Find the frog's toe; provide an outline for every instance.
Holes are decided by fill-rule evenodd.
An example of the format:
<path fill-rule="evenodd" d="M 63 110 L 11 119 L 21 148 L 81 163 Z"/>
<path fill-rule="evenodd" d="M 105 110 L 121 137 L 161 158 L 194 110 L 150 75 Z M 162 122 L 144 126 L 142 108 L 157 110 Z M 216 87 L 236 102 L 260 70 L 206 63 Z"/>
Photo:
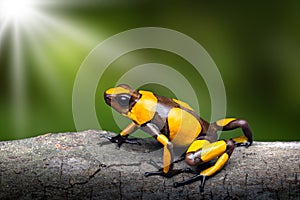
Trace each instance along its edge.
<path fill-rule="evenodd" d="M 158 171 L 149 172 L 145 172 L 144 175 L 145 177 L 154 176 L 158 176 L 156 175 L 161 176 L 165 176 L 165 172 L 164 174 L 162 170 L 158 170 Z"/>

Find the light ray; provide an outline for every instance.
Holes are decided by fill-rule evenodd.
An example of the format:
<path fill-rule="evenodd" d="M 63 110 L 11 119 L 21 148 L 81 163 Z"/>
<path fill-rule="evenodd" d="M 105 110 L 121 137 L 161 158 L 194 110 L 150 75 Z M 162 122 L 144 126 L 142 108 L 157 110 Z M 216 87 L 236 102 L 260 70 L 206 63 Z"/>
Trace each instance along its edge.
<path fill-rule="evenodd" d="M 79 26 L 72 25 L 74 26 L 66 25 L 69 23 L 55 22 L 55 20 L 51 20 L 51 16 L 47 16 L 46 14 L 37 12 L 36 10 L 35 15 L 36 20 L 27 25 L 23 27 L 26 34 L 26 38 L 29 42 L 29 50 L 32 50 L 31 55 L 33 55 L 37 64 L 35 70 L 40 73 L 41 77 L 43 77 L 43 82 L 49 91 L 49 96 L 58 106 L 63 104 L 62 100 L 65 96 L 64 88 L 66 91 L 67 87 L 62 87 L 66 85 L 64 81 L 65 77 L 62 73 L 60 67 L 60 74 L 57 69 L 57 66 L 55 66 L 55 60 L 51 60 L 46 54 L 45 50 L 42 46 L 46 44 L 55 49 L 56 57 L 62 56 L 64 60 L 70 62 L 69 66 L 74 66 L 70 64 L 75 59 L 64 59 L 66 52 L 71 50 L 68 46 L 62 45 L 59 38 L 63 35 L 64 37 L 72 35 L 74 37 L 68 38 L 73 43 L 77 45 L 81 45 L 80 49 L 85 49 L 89 51 L 92 45 L 92 47 L 97 43 L 99 39 L 95 37 L 88 37 L 89 42 L 82 42 L 79 44 L 77 43 L 88 36 L 85 35 L 90 35 L 92 34 L 84 30 L 80 35 L 74 34 Z M 59 90 L 56 88 L 60 88 Z"/>
<path fill-rule="evenodd" d="M 5 31 L 8 24 L 8 20 L 6 20 L 4 19 L 0 24 L 0 36 L 1 38 L 4 31 Z"/>
<path fill-rule="evenodd" d="M 2 41 L 4 37 L 5 31 L 7 30 L 8 24 L 8 20 L 4 19 L 0 24 L 0 49 L 1 51 L 1 47 Z"/>
<path fill-rule="evenodd" d="M 21 134 L 25 132 L 26 126 L 26 117 L 27 113 L 26 100 L 26 83 L 24 78 L 25 76 L 25 72 L 23 64 L 22 46 L 21 35 L 20 37 L 19 27 L 15 22 L 13 25 L 13 46 L 11 56 L 11 78 L 12 96 L 13 108 L 15 128 L 15 133 Z"/>
<path fill-rule="evenodd" d="M 89 52 L 96 45 L 104 39 L 100 34 L 94 35 L 90 29 L 82 24 L 56 16 L 44 10 L 38 10 L 38 4 L 47 9 L 47 5 L 55 2 L 55 6 L 59 6 L 65 4 L 60 1 L 54 0 L 46 0 L 39 2 L 36 0 L 0 0 L 0 2 L 6 1 L 19 2 L 31 1 L 37 7 L 27 7 L 22 18 L 21 12 L 12 9 L 7 12 L 0 12 L 0 50 L 5 35 L 11 34 L 12 44 L 11 50 L 9 58 L 11 62 L 9 67 L 10 71 L 10 83 L 12 94 L 12 111 L 14 114 L 14 124 L 16 136 L 19 137 L 25 132 L 28 123 L 28 107 L 26 79 L 26 71 L 28 70 L 24 58 L 24 52 L 29 50 L 28 56 L 32 57 L 34 70 L 38 73 L 37 77 L 41 79 L 41 83 L 47 88 L 48 97 L 53 101 L 55 106 L 65 106 L 66 92 L 69 88 L 66 85 L 65 75 L 62 70 L 71 70 L 66 68 L 59 68 L 63 63 L 67 66 L 73 66 L 72 70 L 76 70 L 78 66 L 74 66 L 74 61 L 79 58 L 76 53 L 85 51 Z M 52 58 L 47 47 L 53 48 L 53 55 L 56 59 L 50 59 Z M 81 4 L 79 0 L 75 0 L 77 6 Z M 0 9 L 4 9 L 0 5 Z"/>
<path fill-rule="evenodd" d="M 42 79 L 41 83 L 45 85 L 49 94 L 49 98 L 52 100 L 55 105 L 62 105 L 62 100 L 64 96 L 65 89 L 63 86 L 65 85 L 61 78 L 61 74 L 57 71 L 54 63 L 49 59 L 45 53 L 44 49 L 41 47 L 41 43 L 44 39 L 46 35 L 40 34 L 41 29 L 32 24 L 29 26 L 24 27 L 24 33 L 26 34 L 26 38 L 30 46 L 28 47 L 30 51 L 30 55 L 34 55 L 34 59 L 35 63 L 31 66 L 35 67 L 35 71 L 38 72 L 38 78 Z M 46 37 L 47 40 L 50 40 L 50 38 Z"/>
<path fill-rule="evenodd" d="M 49 16 L 44 13 L 37 12 L 35 17 L 37 20 L 33 23 L 30 24 L 34 26 L 30 32 L 38 32 L 37 34 L 44 38 L 44 42 L 45 40 L 51 49 L 48 50 L 55 49 L 55 54 L 57 58 L 61 57 L 60 62 L 60 66 L 62 63 L 65 67 L 59 69 L 62 70 L 68 70 L 74 72 L 74 70 L 77 70 L 77 65 L 73 63 L 75 63 L 78 58 L 73 56 L 80 52 L 89 52 L 95 45 L 99 43 L 99 35 L 95 36 L 88 29 L 84 29 L 81 25 L 75 23 L 72 24 L 65 20 L 63 21 L 53 17 Z M 68 45 L 62 45 L 62 40 L 64 41 L 63 43 Z M 81 27 L 80 31 L 78 31 L 78 27 Z"/>
<path fill-rule="evenodd" d="M 53 16 L 51 16 L 37 12 L 37 17 L 40 21 L 41 19 L 41 24 L 45 24 L 49 27 L 55 28 L 56 32 L 61 33 L 66 35 L 71 39 L 75 41 L 83 47 L 87 48 L 89 49 L 93 47 L 101 41 L 99 37 L 102 37 L 98 35 L 96 36 L 87 31 L 84 31 L 88 29 L 86 29 L 82 26 L 73 23 L 72 21 L 64 19 L 63 22 L 60 18 Z"/>

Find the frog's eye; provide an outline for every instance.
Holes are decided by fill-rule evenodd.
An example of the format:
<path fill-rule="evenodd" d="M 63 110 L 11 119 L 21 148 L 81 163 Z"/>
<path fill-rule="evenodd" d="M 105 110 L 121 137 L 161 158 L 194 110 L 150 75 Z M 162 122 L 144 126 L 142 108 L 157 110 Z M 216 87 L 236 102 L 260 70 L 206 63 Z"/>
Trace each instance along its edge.
<path fill-rule="evenodd" d="M 124 94 L 117 96 L 117 100 L 119 104 L 123 107 L 130 105 L 129 104 L 130 98 L 132 98 L 128 95 Z"/>

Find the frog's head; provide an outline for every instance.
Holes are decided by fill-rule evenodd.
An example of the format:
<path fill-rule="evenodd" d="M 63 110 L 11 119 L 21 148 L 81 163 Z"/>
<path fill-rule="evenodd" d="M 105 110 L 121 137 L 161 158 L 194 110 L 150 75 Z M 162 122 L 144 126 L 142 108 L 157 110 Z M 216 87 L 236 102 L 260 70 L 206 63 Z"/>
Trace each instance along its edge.
<path fill-rule="evenodd" d="M 140 95 L 138 92 L 127 85 L 123 84 L 121 84 L 114 88 L 111 88 L 105 91 L 104 96 L 105 102 L 110 106 L 120 113 L 124 115 L 127 115 L 130 109 L 136 102 L 140 97 Z"/>

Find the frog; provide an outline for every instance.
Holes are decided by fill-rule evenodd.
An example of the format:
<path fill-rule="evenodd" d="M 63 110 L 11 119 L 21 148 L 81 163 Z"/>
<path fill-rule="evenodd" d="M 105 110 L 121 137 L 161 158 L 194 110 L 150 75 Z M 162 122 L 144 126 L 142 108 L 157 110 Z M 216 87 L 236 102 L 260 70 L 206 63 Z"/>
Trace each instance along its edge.
<path fill-rule="evenodd" d="M 152 160 L 149 163 L 156 167 L 158 171 L 145 172 L 145 177 L 154 176 L 161 176 L 169 178 L 182 173 L 191 173 L 195 175 L 185 180 L 173 183 L 173 187 L 177 187 L 192 183 L 196 181 L 200 181 L 200 191 L 203 192 L 206 180 L 214 175 L 221 170 L 228 161 L 235 148 L 239 146 L 249 147 L 253 142 L 253 133 L 249 124 L 245 119 L 227 118 L 220 119 L 212 123 L 208 122 L 199 116 L 189 104 L 177 99 L 157 95 L 150 91 L 140 90 L 136 90 L 125 84 L 121 84 L 117 86 L 107 89 L 104 93 L 104 99 L 107 105 L 108 105 L 121 114 L 131 120 L 128 126 L 123 129 L 117 136 L 103 136 L 111 142 L 116 144 L 120 148 L 123 143 L 136 144 L 140 143 L 129 136 L 138 129 L 140 129 L 147 133 L 157 141 L 163 147 L 163 166 L 161 167 Z M 242 129 L 243 135 L 234 138 L 217 140 L 219 131 L 228 131 L 238 128 Z M 177 161 L 174 157 L 174 148 L 184 148 L 184 153 Z M 174 163 L 184 160 L 188 167 L 180 169 L 174 169 Z M 193 167 L 202 166 L 206 163 L 212 163 L 206 168 L 199 171 L 191 169 Z"/>

